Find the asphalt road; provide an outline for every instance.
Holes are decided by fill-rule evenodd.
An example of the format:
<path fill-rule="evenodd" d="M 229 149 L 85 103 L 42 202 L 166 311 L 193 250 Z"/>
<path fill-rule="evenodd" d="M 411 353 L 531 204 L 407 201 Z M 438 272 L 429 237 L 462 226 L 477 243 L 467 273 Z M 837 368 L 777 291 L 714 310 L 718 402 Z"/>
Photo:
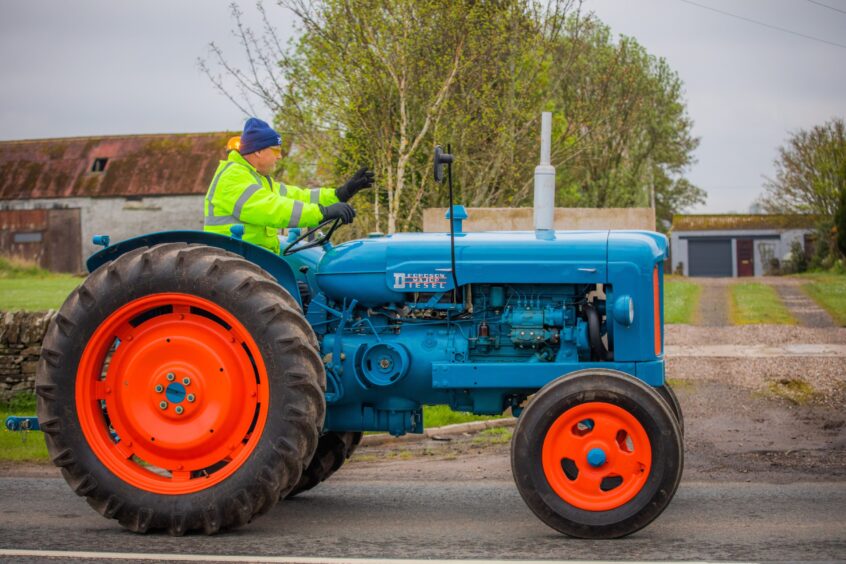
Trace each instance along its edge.
<path fill-rule="evenodd" d="M 136 535 L 99 516 L 59 478 L 0 478 L 0 549 L 270 556 L 440 559 L 473 559 L 750 560 L 846 560 L 846 482 L 802 482 L 788 484 L 684 481 L 669 508 L 652 525 L 632 536 L 618 541 L 586 541 L 567 538 L 546 527 L 527 510 L 511 481 L 495 480 L 445 482 L 420 480 L 361 481 L 340 476 L 299 497 L 283 503 L 244 529 L 213 537 L 198 535 L 176 538 L 163 535 Z"/>

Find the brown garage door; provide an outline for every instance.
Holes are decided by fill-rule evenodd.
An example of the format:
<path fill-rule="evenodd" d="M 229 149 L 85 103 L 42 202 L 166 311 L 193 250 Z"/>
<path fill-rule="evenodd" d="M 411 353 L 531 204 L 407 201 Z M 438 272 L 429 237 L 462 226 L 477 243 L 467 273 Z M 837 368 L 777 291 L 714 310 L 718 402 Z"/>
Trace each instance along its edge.
<path fill-rule="evenodd" d="M 749 277 L 754 276 L 754 256 L 753 239 L 736 239 L 737 259 L 737 272 L 739 277 Z"/>

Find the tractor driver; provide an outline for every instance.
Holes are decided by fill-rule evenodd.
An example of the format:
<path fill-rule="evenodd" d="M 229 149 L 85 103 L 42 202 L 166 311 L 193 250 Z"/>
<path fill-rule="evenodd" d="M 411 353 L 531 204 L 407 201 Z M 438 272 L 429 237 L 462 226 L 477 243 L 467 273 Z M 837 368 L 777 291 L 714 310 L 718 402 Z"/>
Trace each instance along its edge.
<path fill-rule="evenodd" d="M 336 189 L 328 188 L 305 189 L 281 184 L 269 177 L 281 155 L 281 136 L 265 122 L 256 118 L 250 118 L 246 122 L 237 148 L 229 151 L 227 160 L 220 162 L 207 192 L 204 204 L 204 230 L 230 236 L 230 228 L 237 224 L 244 224 L 243 240 L 261 246 L 278 254 L 280 250 L 278 230 L 287 227 L 314 227 L 326 220 L 338 218 L 345 224 L 351 223 L 355 215 L 354 209 L 346 202 L 359 191 L 373 185 L 374 173 L 362 167 L 343 185 Z"/>

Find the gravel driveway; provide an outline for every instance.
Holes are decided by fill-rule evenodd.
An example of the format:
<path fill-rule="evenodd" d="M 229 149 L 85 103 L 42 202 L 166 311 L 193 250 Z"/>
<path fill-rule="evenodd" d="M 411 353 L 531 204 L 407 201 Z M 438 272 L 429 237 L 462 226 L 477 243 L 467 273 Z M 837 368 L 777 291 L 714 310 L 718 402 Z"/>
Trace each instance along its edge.
<path fill-rule="evenodd" d="M 724 278 L 697 278 L 685 279 L 698 284 L 702 287 L 697 315 L 697 324 L 706 327 L 721 327 L 730 325 L 729 314 L 730 287 L 735 284 L 744 283 L 757 283 L 773 286 L 784 304 L 802 327 L 823 328 L 832 328 L 838 326 L 828 313 L 802 291 L 801 286 L 807 282 L 796 278 L 780 277 Z"/>

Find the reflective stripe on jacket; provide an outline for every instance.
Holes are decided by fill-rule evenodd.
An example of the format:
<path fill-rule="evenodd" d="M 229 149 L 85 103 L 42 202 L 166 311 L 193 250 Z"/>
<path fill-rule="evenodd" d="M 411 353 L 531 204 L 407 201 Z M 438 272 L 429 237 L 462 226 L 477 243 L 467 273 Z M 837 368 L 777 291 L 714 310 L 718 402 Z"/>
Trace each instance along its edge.
<path fill-rule="evenodd" d="M 237 224 L 243 224 L 245 229 L 243 239 L 277 253 L 281 250 L 278 235 L 280 229 L 288 227 L 315 227 L 323 219 L 317 203 L 326 206 L 339 202 L 333 188 L 304 189 L 280 184 L 268 176 L 263 176 L 236 151 L 230 151 L 227 160 L 221 162 L 214 175 L 204 201 L 204 230 L 230 236 L 230 228 Z"/>

